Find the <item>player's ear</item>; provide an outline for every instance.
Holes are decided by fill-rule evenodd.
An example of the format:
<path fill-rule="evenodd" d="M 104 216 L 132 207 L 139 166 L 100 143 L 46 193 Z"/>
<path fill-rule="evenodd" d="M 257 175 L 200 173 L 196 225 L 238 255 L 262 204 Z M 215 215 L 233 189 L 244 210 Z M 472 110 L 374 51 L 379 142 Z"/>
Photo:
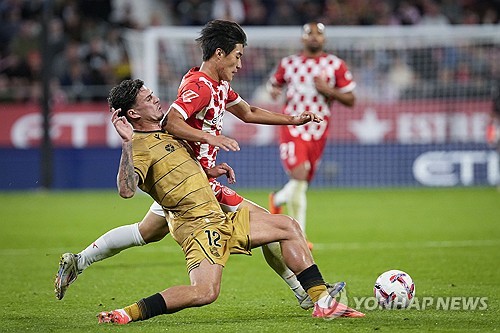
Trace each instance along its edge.
<path fill-rule="evenodd" d="M 140 118 L 140 116 L 134 109 L 131 109 L 127 110 L 127 116 L 132 119 L 136 119 Z"/>

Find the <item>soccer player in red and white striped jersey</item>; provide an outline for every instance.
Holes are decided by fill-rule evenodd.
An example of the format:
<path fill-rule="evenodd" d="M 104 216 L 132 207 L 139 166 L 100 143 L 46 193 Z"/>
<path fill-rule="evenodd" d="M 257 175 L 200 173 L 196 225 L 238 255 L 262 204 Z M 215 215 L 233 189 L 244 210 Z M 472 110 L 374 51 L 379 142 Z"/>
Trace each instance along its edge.
<path fill-rule="evenodd" d="M 189 70 L 182 80 L 178 92 L 177 98 L 172 104 L 162 122 L 166 130 L 170 133 L 189 142 L 202 166 L 207 169 L 214 168 L 219 148 L 229 151 L 239 151 L 239 145 L 235 140 L 221 134 L 225 112 L 229 112 L 246 123 L 253 123 L 273 125 L 292 125 L 297 126 L 312 122 L 321 123 L 322 119 L 312 112 L 306 111 L 299 114 L 290 115 L 271 112 L 262 108 L 250 105 L 245 101 L 231 88 L 230 83 L 235 75 L 242 66 L 242 59 L 247 39 L 244 30 L 236 23 L 222 20 L 215 20 L 208 23 L 203 29 L 197 41 L 202 48 L 202 65 Z M 220 204 L 224 211 L 232 211 L 246 207 L 251 211 L 262 211 L 263 208 L 250 201 L 245 199 L 233 190 L 219 183 L 215 178 L 210 178 L 210 183 Z M 296 290 L 298 285 L 293 273 L 282 263 L 280 248 L 275 244 L 271 244 L 262 249 L 267 261 L 273 268 L 289 285 L 295 291 L 300 304 L 300 297 Z"/>
<path fill-rule="evenodd" d="M 356 85 L 350 72 L 345 62 L 334 54 L 324 52 L 325 38 L 325 27 L 322 23 L 311 22 L 303 25 L 302 38 L 303 48 L 302 52 L 283 58 L 279 63 L 276 70 L 269 80 L 268 88 L 271 95 L 275 100 L 282 92 L 282 88 L 286 86 L 286 100 L 283 110 L 283 114 L 294 116 L 306 111 L 315 113 L 325 121 L 317 123 L 312 122 L 301 126 L 289 125 L 280 127 L 280 157 L 285 170 L 289 176 L 289 181 L 281 190 L 270 194 L 270 213 L 280 213 L 282 205 L 286 204 L 288 213 L 297 220 L 305 233 L 306 221 L 306 209 L 307 205 L 306 192 L 321 159 L 327 139 L 330 122 L 332 104 L 336 101 L 351 108 L 355 102 L 353 91 Z M 313 243 L 309 243 L 311 250 Z"/>

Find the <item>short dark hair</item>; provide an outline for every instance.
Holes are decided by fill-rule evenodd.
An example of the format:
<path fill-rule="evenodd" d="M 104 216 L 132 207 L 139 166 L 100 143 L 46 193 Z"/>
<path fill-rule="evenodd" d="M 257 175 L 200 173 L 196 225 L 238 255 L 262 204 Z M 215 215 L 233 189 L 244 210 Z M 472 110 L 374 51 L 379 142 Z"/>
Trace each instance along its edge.
<path fill-rule="evenodd" d="M 121 109 L 121 112 L 117 115 L 122 116 L 126 116 L 126 112 L 130 109 L 133 108 L 136 102 L 136 98 L 141 88 L 144 84 L 143 80 L 137 79 L 132 80 L 128 79 L 122 81 L 117 85 L 111 89 L 108 98 L 108 103 L 111 108 L 117 109 Z"/>
<path fill-rule="evenodd" d="M 227 55 L 233 51 L 237 44 L 241 44 L 246 47 L 247 41 L 247 37 L 240 25 L 234 22 L 223 20 L 212 20 L 207 23 L 201 31 L 200 35 L 196 40 L 199 44 L 202 50 L 202 57 L 203 61 L 209 60 L 215 52 L 217 48 L 221 48 Z"/>

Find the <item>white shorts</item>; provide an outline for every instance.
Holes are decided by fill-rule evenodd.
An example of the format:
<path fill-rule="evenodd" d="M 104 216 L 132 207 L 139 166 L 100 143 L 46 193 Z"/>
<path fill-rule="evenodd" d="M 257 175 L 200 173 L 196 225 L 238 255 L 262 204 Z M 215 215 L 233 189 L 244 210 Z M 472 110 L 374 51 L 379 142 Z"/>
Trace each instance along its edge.
<path fill-rule="evenodd" d="M 160 205 L 155 201 L 153 201 L 153 203 L 150 207 L 150 211 L 153 213 L 162 217 L 165 218 L 165 214 L 163 210 L 161 205 Z"/>

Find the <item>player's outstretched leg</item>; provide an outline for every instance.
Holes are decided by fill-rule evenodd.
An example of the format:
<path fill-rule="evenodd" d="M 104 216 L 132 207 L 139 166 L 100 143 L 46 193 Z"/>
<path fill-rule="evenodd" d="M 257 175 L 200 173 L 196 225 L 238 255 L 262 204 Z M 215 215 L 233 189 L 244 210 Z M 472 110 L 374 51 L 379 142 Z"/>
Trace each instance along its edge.
<path fill-rule="evenodd" d="M 65 253 L 60 257 L 59 268 L 55 278 L 55 294 L 57 299 L 60 300 L 63 298 L 69 285 L 74 282 L 77 278 L 79 273 L 77 264 L 78 260 L 78 256 L 72 253 Z"/>

